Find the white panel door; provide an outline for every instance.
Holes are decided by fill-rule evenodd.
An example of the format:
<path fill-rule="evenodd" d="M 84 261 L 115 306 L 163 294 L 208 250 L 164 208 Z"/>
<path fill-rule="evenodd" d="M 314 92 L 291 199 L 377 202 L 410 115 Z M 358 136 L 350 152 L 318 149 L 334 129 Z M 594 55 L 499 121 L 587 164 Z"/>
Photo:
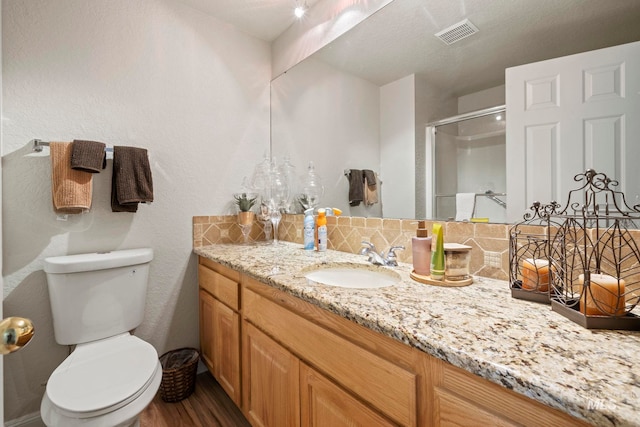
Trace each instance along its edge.
<path fill-rule="evenodd" d="M 621 182 L 617 189 L 624 192 L 630 205 L 640 203 L 640 132 L 640 41 L 627 44 L 506 69 L 506 103 L 509 116 L 507 123 L 507 174 L 508 222 L 519 221 L 527 208 L 535 201 L 546 203 L 554 200 L 564 205 L 569 190 L 577 186 L 574 176 L 591 168 Z"/>

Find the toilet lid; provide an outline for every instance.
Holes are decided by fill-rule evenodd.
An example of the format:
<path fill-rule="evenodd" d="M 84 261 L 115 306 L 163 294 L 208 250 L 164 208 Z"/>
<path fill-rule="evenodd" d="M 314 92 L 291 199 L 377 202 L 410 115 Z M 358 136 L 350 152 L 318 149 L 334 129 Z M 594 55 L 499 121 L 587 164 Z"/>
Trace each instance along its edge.
<path fill-rule="evenodd" d="M 71 353 L 53 373 L 47 383 L 46 392 L 51 402 L 65 413 L 81 417 L 85 414 L 105 413 L 127 404 L 148 386 L 158 368 L 158 355 L 153 346 L 128 333 L 118 336 L 90 343 L 78 345 L 73 353 Z"/>

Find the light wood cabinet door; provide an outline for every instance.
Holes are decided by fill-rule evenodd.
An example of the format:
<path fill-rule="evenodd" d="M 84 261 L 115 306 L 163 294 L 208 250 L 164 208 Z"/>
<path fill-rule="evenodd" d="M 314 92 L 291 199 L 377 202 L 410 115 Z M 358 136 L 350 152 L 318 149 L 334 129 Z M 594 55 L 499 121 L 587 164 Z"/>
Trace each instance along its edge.
<path fill-rule="evenodd" d="M 380 415 L 349 394 L 325 377 L 305 364 L 301 364 L 300 372 L 301 396 L 301 427 L 324 427 L 328 426 L 335 427 L 383 427 L 398 426 Z"/>
<path fill-rule="evenodd" d="M 213 322 L 213 363 L 214 369 L 213 373 L 220 384 L 234 402 L 239 406 L 241 405 L 241 396 L 240 387 L 241 383 L 240 364 L 240 319 L 238 313 L 220 302 L 214 299 Z"/>
<path fill-rule="evenodd" d="M 243 326 L 243 411 L 253 427 L 296 427 L 300 426 L 299 370 L 300 363 L 298 359 L 282 346 L 246 321 Z"/>
<path fill-rule="evenodd" d="M 214 308 L 216 301 L 210 294 L 200 289 L 199 294 L 200 344 L 200 355 L 203 362 L 212 374 L 214 373 L 214 353 L 213 349 L 214 343 Z"/>

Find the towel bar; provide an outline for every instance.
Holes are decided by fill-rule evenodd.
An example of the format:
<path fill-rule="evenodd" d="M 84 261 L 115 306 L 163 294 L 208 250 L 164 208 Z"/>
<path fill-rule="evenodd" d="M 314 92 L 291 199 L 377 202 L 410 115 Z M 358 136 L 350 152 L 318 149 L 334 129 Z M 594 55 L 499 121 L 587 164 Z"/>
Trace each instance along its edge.
<path fill-rule="evenodd" d="M 351 169 L 344 169 L 344 176 L 348 177 L 350 175 L 351 171 Z M 379 174 L 376 171 L 375 173 L 376 177 L 381 184 L 382 182 L 382 181 Z"/>
<path fill-rule="evenodd" d="M 44 141 L 39 139 L 34 139 L 29 142 L 33 143 L 33 151 L 36 152 L 42 152 L 44 148 L 45 147 L 49 147 L 50 143 L 48 141 Z M 106 157 L 108 159 L 113 159 L 113 147 L 105 147 Z"/>

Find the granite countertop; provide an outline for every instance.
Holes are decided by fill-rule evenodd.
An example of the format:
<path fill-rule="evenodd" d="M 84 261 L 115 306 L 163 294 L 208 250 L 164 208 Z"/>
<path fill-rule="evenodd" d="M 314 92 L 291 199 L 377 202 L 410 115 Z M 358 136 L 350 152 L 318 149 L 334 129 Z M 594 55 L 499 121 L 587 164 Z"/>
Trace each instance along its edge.
<path fill-rule="evenodd" d="M 395 339 L 500 385 L 598 426 L 640 426 L 640 372 L 636 373 L 640 366 L 640 332 L 587 330 L 551 310 L 549 306 L 512 298 L 507 282 L 475 276 L 473 285 L 458 288 L 431 286 L 413 281 L 409 276 L 412 266 L 404 263 L 393 269 L 402 276 L 402 281 L 391 287 L 372 289 L 347 289 L 308 282 L 300 272 L 302 268 L 320 263 L 347 262 L 367 264 L 365 257 L 331 250 L 323 253 L 304 251 L 299 244 L 280 242 L 278 246 L 262 243 L 248 246 L 228 244 L 220 244 L 193 249 L 195 253 L 251 276 L 265 283 Z"/>

